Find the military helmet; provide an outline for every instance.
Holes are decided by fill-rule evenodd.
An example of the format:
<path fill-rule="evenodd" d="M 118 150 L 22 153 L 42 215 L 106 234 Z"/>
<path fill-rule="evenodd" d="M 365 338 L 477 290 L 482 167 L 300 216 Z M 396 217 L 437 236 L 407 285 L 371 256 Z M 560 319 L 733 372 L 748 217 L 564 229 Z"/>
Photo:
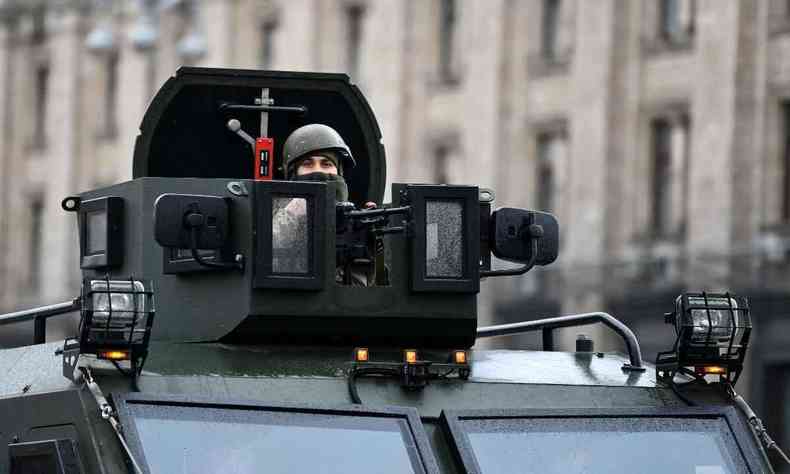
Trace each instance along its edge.
<path fill-rule="evenodd" d="M 283 147 L 284 165 L 287 178 L 292 174 L 292 167 L 300 158 L 309 153 L 314 153 L 322 151 L 334 151 L 337 156 L 329 156 L 334 160 L 338 157 L 343 162 L 336 164 L 341 175 L 343 168 L 352 168 L 356 164 L 348 146 L 337 131 L 327 125 L 319 124 L 308 124 L 293 131 L 286 140 Z"/>

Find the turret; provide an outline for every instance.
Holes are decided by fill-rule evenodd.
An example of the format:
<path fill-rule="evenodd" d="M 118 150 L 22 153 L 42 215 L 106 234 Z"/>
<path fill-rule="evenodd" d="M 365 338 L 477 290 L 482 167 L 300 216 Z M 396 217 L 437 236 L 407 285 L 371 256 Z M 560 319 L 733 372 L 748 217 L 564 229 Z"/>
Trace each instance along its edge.
<path fill-rule="evenodd" d="M 156 317 L 149 334 L 152 340 L 185 341 L 228 341 L 249 343 L 307 341 L 464 349 L 473 345 L 477 326 L 477 295 L 481 277 L 523 273 L 534 265 L 550 264 L 557 255 L 557 222 L 550 214 L 508 208 L 491 213 L 492 191 L 472 186 L 392 184 L 392 203 L 383 203 L 386 164 L 379 128 L 366 100 L 346 75 L 183 68 L 161 88 L 145 114 L 134 152 L 134 180 L 68 198 L 63 207 L 76 213 L 80 231 L 81 265 L 85 281 L 146 281 L 156 296 Z M 346 173 L 350 202 L 337 202 L 333 183 L 284 180 L 282 145 L 294 129 L 317 122 L 332 128 L 343 138 L 357 164 Z M 349 261 L 353 258 L 375 266 L 377 276 L 363 286 L 348 285 Z M 490 253 L 521 263 L 517 270 L 498 271 L 490 269 Z M 287 214 L 292 228 L 283 229 L 279 212 Z M 365 202 L 374 202 L 373 208 L 360 209 Z M 302 211 L 290 216 L 291 207 Z"/>

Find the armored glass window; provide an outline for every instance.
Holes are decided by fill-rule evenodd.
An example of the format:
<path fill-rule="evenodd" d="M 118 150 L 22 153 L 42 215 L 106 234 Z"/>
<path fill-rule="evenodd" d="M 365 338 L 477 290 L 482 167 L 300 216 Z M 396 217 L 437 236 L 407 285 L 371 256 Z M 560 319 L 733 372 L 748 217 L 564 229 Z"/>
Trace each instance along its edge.
<path fill-rule="evenodd" d="M 478 188 L 466 186 L 408 185 L 407 192 L 412 209 L 415 229 L 415 236 L 412 242 L 412 290 L 417 291 L 438 291 L 477 292 L 479 288 L 479 271 L 480 249 L 478 240 L 480 233 Z"/>
<path fill-rule="evenodd" d="M 224 472 L 251 473 L 264 472 L 277 474 L 312 472 L 339 473 L 435 473 L 435 464 L 415 411 L 398 409 L 365 412 L 338 409 L 326 410 L 291 407 L 279 407 L 159 400 L 153 401 L 124 399 L 119 410 L 125 430 L 129 434 L 131 447 L 150 472 L 182 472 L 203 473 Z"/>
<path fill-rule="evenodd" d="M 326 207 L 326 184 L 322 183 L 263 181 L 255 182 L 255 223 L 256 239 L 254 288 L 280 288 L 317 290 L 322 288 L 326 253 L 324 249 L 327 215 L 329 211 Z"/>
<path fill-rule="evenodd" d="M 465 416 L 464 412 L 444 414 L 443 418 L 450 427 L 457 448 L 468 471 L 487 473 L 629 473 L 633 472 L 654 473 L 681 472 L 715 474 L 743 473 L 760 471 L 760 458 L 752 439 L 731 408 L 719 411 L 700 409 L 693 413 L 668 410 L 644 410 L 643 415 L 636 410 L 598 410 L 532 413 L 525 413 L 521 416 L 500 416 L 504 411 L 492 416 Z"/>
<path fill-rule="evenodd" d="M 727 442 L 733 443 L 721 421 L 696 420 L 686 421 L 649 418 L 641 419 L 603 419 L 579 421 L 556 418 L 536 420 L 476 420 L 463 423 L 483 472 L 524 472 L 519 469 L 532 463 L 542 466 L 541 473 L 586 472 L 588 467 L 594 467 L 600 473 L 665 472 L 694 472 L 698 466 L 707 466 L 710 473 L 727 473 L 746 472 L 743 463 L 737 463 L 728 449 Z M 628 444 L 630 452 L 626 455 L 612 456 L 624 444 Z M 650 456 L 657 449 L 672 456 Z M 653 458 L 649 464 L 644 461 Z"/>
<path fill-rule="evenodd" d="M 303 198 L 285 197 L 272 197 L 272 273 L 287 274 L 304 274 L 308 273 L 309 257 L 309 239 L 311 231 L 308 218 L 309 209 L 307 200 Z"/>
<path fill-rule="evenodd" d="M 463 201 L 457 200 L 436 200 L 426 202 L 426 277 L 431 278 L 461 278 L 463 274 L 464 241 L 463 214 Z"/>
<path fill-rule="evenodd" d="M 762 388 L 764 400 L 764 412 L 772 414 L 764 418 L 765 426 L 779 446 L 784 447 L 790 445 L 790 364 L 786 363 L 777 365 L 771 364 L 765 367 L 764 384 Z M 774 466 L 782 466 L 783 459 L 773 450 L 769 450 L 768 454 Z"/>
<path fill-rule="evenodd" d="M 85 201 L 81 203 L 77 211 L 79 224 L 81 268 L 102 268 L 120 265 L 123 260 L 123 199 L 116 196 L 106 196 Z"/>
<path fill-rule="evenodd" d="M 86 217 L 87 221 L 86 226 L 86 246 L 85 253 L 88 255 L 94 255 L 106 251 L 106 240 L 107 214 L 102 210 L 86 212 Z"/>

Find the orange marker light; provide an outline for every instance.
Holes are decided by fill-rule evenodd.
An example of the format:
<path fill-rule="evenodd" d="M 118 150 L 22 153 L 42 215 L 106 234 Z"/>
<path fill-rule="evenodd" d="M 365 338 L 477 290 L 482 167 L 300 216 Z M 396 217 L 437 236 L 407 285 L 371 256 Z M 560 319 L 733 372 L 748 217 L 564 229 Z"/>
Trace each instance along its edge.
<path fill-rule="evenodd" d="M 115 360 L 129 360 L 129 353 L 126 351 L 122 351 L 112 350 L 110 351 L 100 351 L 97 356 L 102 359 Z"/>
<path fill-rule="evenodd" d="M 466 351 L 460 350 L 456 351 L 454 351 L 453 355 L 453 359 L 455 364 L 467 364 L 468 358 L 467 360 L 467 355 Z"/>
<path fill-rule="evenodd" d="M 405 362 L 409 364 L 413 364 L 417 363 L 418 357 L 417 358 L 418 355 L 417 350 L 413 349 L 408 349 L 404 350 L 404 358 Z"/>
<path fill-rule="evenodd" d="M 727 368 L 720 366 L 705 366 L 700 368 L 697 368 L 698 372 L 702 371 L 701 372 L 707 375 L 722 375 L 727 373 Z"/>
<path fill-rule="evenodd" d="M 369 353 L 368 348 L 356 348 L 354 352 L 354 357 L 356 362 L 367 362 L 369 359 Z"/>

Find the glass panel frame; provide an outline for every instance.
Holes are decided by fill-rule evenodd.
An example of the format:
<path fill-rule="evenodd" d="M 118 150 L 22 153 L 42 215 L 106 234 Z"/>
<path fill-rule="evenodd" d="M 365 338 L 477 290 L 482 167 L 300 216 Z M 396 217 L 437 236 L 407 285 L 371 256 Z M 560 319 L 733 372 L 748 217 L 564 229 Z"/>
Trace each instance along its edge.
<path fill-rule="evenodd" d="M 30 468 L 46 468 L 48 472 L 55 474 L 81 474 L 85 471 L 75 439 L 67 438 L 52 439 L 8 444 L 8 451 L 9 473 L 13 474 L 29 472 Z"/>
<path fill-rule="evenodd" d="M 439 474 L 438 465 L 428 440 L 427 434 L 416 409 L 405 407 L 369 407 L 356 405 L 328 406 L 296 404 L 272 404 L 265 402 L 246 400 L 223 400 L 167 395 L 153 395 L 138 393 L 127 394 L 114 394 L 113 398 L 126 439 L 133 454 L 145 472 L 151 472 L 145 457 L 145 452 L 134 419 L 134 405 L 142 405 L 163 407 L 187 407 L 197 409 L 213 409 L 255 411 L 272 414 L 326 415 L 356 421 L 368 419 L 374 422 L 393 420 L 404 422 L 408 428 L 400 433 L 410 439 L 404 439 L 404 446 L 415 472 L 427 474 Z M 346 454 L 352 454 L 355 447 L 351 446 Z"/>
<path fill-rule="evenodd" d="M 107 196 L 80 202 L 77 212 L 80 241 L 80 268 L 85 269 L 121 266 L 123 260 L 123 242 L 124 202 L 121 197 L 113 196 Z M 89 233 L 99 231 L 103 233 L 100 237 L 93 235 L 92 239 L 102 241 L 105 245 L 98 245 L 104 249 L 96 248 L 89 252 Z M 101 220 L 104 225 L 103 229 L 89 226 L 89 216 L 99 214 L 105 214 Z"/>
<path fill-rule="evenodd" d="M 473 186 L 424 185 L 406 185 L 406 191 L 412 210 L 415 236 L 411 239 L 411 285 L 413 291 L 478 293 L 480 285 L 480 254 L 481 240 L 479 190 Z M 462 212 L 461 230 L 464 234 L 460 237 L 463 255 L 461 256 L 462 272 L 460 277 L 429 277 L 427 267 L 428 248 L 426 243 L 428 210 L 426 203 L 436 201 L 456 201 L 461 204 Z"/>
<path fill-rule="evenodd" d="M 600 408 L 484 410 L 447 410 L 442 412 L 440 423 L 448 438 L 460 472 L 470 474 L 480 474 L 484 472 L 479 465 L 467 432 L 463 426 L 464 421 L 479 420 L 520 420 L 561 419 L 568 421 L 579 420 L 579 432 L 584 432 L 583 423 L 592 419 L 613 418 L 662 418 L 673 419 L 724 420 L 740 453 L 740 459 L 751 472 L 769 472 L 765 453 L 732 406 L 717 406 L 715 407 L 659 408 L 646 407 L 638 408 Z M 661 449 L 656 448 L 656 457 Z"/>
<path fill-rule="evenodd" d="M 326 278 L 327 256 L 325 250 L 329 219 L 327 204 L 327 187 L 326 183 L 269 181 L 256 181 L 254 185 L 254 210 L 255 216 L 253 224 L 255 235 L 254 267 L 253 288 L 278 288 L 308 290 L 323 290 Z M 307 268 L 305 273 L 282 273 L 274 271 L 274 257 L 273 238 L 274 228 L 273 219 L 275 214 L 273 210 L 275 200 L 283 198 L 305 199 L 306 207 L 306 226 L 308 233 L 306 246 L 307 256 Z"/>

